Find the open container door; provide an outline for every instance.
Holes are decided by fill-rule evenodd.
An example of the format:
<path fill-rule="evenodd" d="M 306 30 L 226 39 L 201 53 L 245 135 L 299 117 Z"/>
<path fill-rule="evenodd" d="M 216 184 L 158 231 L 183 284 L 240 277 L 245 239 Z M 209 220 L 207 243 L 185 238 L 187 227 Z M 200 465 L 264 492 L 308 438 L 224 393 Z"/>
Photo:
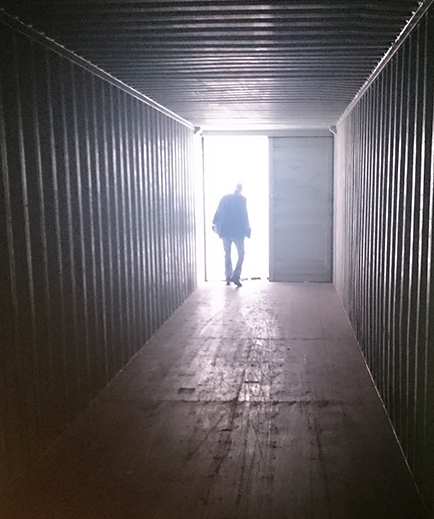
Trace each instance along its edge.
<path fill-rule="evenodd" d="M 332 218 L 333 202 L 332 194 L 333 184 L 333 137 L 324 131 L 325 135 L 314 136 L 270 137 L 270 281 L 293 282 L 330 282 L 332 278 Z"/>

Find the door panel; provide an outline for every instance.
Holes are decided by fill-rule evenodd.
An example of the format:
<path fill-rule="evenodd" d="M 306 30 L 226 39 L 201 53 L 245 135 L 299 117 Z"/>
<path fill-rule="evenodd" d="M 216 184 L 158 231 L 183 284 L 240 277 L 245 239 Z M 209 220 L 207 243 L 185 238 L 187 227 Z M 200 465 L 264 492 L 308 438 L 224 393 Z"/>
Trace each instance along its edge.
<path fill-rule="evenodd" d="M 288 282 L 330 282 L 332 277 L 332 182 L 333 138 L 328 137 L 276 137 L 270 139 L 270 280 Z"/>

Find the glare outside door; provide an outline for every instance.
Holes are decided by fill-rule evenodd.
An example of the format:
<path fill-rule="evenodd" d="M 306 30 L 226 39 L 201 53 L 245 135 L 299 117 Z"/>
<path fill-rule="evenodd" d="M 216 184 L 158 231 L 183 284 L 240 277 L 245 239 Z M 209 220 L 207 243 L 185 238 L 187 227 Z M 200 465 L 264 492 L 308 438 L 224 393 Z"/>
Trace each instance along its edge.
<path fill-rule="evenodd" d="M 268 192 L 269 182 L 268 170 L 269 164 L 269 154 L 268 138 L 264 136 L 205 136 L 204 141 L 204 177 L 205 235 L 206 281 L 225 281 L 223 241 L 212 230 L 212 221 L 219 202 L 223 195 L 234 192 L 237 183 L 243 183 L 243 194 L 246 198 L 250 224 L 252 231 L 251 238 L 245 240 L 245 247 L 246 253 L 242 273 L 242 280 L 264 280 L 268 279 L 269 239 L 268 233 L 269 227 L 269 209 L 268 204 L 269 196 Z M 234 246 L 231 254 L 234 266 L 237 258 Z"/>

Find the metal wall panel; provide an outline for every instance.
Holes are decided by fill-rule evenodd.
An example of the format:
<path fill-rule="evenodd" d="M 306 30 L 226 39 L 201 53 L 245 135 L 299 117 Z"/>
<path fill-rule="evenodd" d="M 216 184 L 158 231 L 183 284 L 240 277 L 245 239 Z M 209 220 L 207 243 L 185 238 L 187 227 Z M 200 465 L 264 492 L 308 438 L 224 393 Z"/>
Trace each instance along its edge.
<path fill-rule="evenodd" d="M 1 163 L 0 224 L 1 242 L 0 265 L 0 411 L 0 489 L 39 457 L 65 427 L 107 383 L 195 288 L 194 221 L 191 152 L 193 129 L 152 106 L 89 69 L 54 50 L 0 23 L 0 141 Z"/>
<path fill-rule="evenodd" d="M 335 282 L 380 394 L 386 407 L 411 470 L 430 511 L 434 515 L 434 291 L 432 284 L 433 264 L 434 157 L 433 138 L 434 59 L 434 9 L 432 6 L 358 102 L 339 124 L 336 151 Z"/>
<path fill-rule="evenodd" d="M 330 282 L 332 274 L 332 226 L 333 154 L 333 136 L 315 136 L 313 131 L 311 136 L 274 137 L 270 139 L 270 188 L 271 192 L 270 203 L 270 280 L 289 282 Z"/>

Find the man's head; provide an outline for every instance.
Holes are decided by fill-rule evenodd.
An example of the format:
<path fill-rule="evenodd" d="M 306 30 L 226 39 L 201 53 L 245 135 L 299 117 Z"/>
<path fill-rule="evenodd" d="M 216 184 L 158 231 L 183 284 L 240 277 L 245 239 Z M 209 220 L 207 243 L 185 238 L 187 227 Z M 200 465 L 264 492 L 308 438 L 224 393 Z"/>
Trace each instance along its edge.
<path fill-rule="evenodd" d="M 239 183 L 238 185 L 237 183 L 235 190 L 235 194 L 241 194 L 243 187 L 241 183 Z"/>

